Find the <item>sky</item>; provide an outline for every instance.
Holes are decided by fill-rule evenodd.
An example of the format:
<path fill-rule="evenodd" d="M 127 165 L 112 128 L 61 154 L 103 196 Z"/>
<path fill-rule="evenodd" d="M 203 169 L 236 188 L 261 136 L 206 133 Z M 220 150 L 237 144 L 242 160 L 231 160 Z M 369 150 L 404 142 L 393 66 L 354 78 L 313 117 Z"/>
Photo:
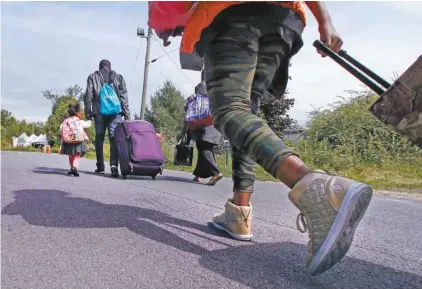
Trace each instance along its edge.
<path fill-rule="evenodd" d="M 48 89 L 61 94 L 67 86 L 78 84 L 85 90 L 87 76 L 98 68 L 99 61 L 104 58 L 111 60 L 113 69 L 124 76 L 128 87 L 131 114 L 139 114 L 141 101 L 146 40 L 136 36 L 137 26 L 147 30 L 147 2 L 1 2 L 1 108 L 9 110 L 18 119 L 24 118 L 30 121 L 45 121 L 51 111 L 51 102 L 43 98 L 41 91 Z M 334 24 L 344 41 L 343 49 L 386 79 L 391 80 L 394 72 L 402 74 L 422 53 L 422 39 L 420 30 L 422 26 L 422 2 L 336 2 L 326 2 Z M 293 57 L 290 72 L 292 78 L 288 86 L 291 96 L 297 101 L 289 114 L 303 125 L 313 107 L 324 107 L 336 100 L 338 96 L 347 96 L 346 90 L 362 89 L 361 83 L 330 59 L 319 57 L 311 43 L 319 37 L 316 23 L 308 9 L 308 22 L 303 35 L 304 46 L 298 54 Z M 178 50 L 170 53 L 171 58 L 165 56 L 150 65 L 147 94 L 147 104 L 151 95 L 159 89 L 165 79 L 171 79 L 186 98 L 200 80 L 200 73 L 187 70 L 180 71 Z M 181 37 L 171 39 L 172 44 L 164 49 L 154 38 L 151 47 L 151 60 L 179 48 Z"/>

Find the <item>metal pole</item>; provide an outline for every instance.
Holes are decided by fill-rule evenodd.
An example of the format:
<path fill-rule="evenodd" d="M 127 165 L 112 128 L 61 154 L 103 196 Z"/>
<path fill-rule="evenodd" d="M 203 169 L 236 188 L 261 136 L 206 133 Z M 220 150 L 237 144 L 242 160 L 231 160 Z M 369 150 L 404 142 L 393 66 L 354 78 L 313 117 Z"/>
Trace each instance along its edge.
<path fill-rule="evenodd" d="M 141 119 L 144 120 L 145 112 L 146 98 L 147 88 L 148 74 L 149 62 L 150 50 L 150 46 L 152 34 L 152 30 L 149 26 L 148 30 L 147 41 L 146 53 L 145 56 L 145 61 L 144 74 L 143 83 L 142 98 L 140 116 Z"/>

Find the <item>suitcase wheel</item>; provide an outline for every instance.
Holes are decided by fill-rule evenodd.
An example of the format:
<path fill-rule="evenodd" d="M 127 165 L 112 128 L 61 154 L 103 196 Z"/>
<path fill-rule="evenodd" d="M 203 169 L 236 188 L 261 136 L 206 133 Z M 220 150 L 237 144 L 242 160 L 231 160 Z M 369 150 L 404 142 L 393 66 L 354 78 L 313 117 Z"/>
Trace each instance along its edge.
<path fill-rule="evenodd" d="M 127 178 L 126 174 L 122 174 L 123 179 L 126 179 Z"/>
<path fill-rule="evenodd" d="M 154 181 L 156 179 L 156 175 L 153 175 L 151 176 Z"/>

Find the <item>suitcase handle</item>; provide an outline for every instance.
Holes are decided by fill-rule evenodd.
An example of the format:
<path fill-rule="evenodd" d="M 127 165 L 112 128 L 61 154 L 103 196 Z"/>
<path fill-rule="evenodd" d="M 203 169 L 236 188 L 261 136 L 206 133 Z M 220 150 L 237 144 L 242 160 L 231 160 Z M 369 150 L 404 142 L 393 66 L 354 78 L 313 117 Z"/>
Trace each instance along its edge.
<path fill-rule="evenodd" d="M 326 44 L 319 40 L 313 42 L 313 46 L 328 56 L 341 66 L 380 96 L 392 85 L 386 81 L 355 59 L 349 55 L 344 50 L 340 50 L 338 54 L 331 50 Z M 382 87 L 378 86 L 381 85 Z"/>

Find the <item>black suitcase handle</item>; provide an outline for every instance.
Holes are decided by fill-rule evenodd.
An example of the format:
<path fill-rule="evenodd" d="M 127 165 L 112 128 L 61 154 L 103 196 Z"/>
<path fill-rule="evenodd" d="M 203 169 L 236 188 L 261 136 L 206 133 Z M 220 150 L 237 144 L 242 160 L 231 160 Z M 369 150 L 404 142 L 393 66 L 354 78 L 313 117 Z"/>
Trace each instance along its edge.
<path fill-rule="evenodd" d="M 341 66 L 380 96 L 392 85 L 386 81 L 382 78 L 355 59 L 349 55 L 344 50 L 340 50 L 338 54 L 331 50 L 326 44 L 319 40 L 313 42 L 313 46 L 328 56 Z"/>

